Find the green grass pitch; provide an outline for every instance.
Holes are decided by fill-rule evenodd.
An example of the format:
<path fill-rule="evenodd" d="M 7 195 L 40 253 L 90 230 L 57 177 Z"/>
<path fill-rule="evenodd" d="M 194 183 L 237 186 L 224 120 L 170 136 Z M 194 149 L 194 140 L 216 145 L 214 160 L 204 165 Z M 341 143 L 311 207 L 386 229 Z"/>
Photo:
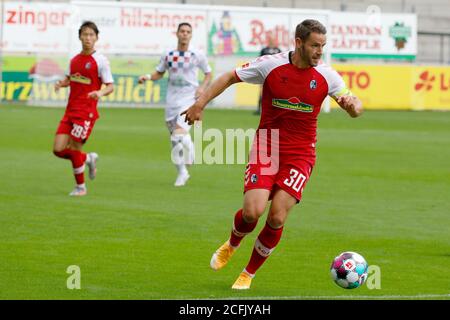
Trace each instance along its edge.
<path fill-rule="evenodd" d="M 280 244 L 255 277 L 250 291 L 232 292 L 231 285 L 248 261 L 255 238 L 264 223 L 265 215 L 253 233 L 247 237 L 229 264 L 218 273 L 209 268 L 210 255 L 228 238 L 234 213 L 242 204 L 244 165 L 197 165 L 191 168 L 191 178 L 186 187 L 180 189 L 172 187 L 177 174 L 169 156 L 170 144 L 161 109 L 100 109 L 101 116 L 85 149 L 100 154 L 98 177 L 94 182 L 87 181 L 89 194 L 83 198 L 72 198 L 68 196 L 74 185 L 70 162 L 56 158 L 51 151 L 55 131 L 64 109 L 11 106 L 0 106 L 0 299 L 234 299 L 340 299 L 344 298 L 409 299 L 450 299 L 450 279 L 448 275 L 450 260 L 450 113 L 426 112 L 367 112 L 360 118 L 354 120 L 337 110 L 319 117 L 318 160 L 302 202 L 291 211 Z M 381 289 L 362 288 L 347 290 L 337 287 L 330 278 L 329 267 L 333 258 L 343 251 L 357 251 L 371 264 L 381 267 Z M 257 126 L 258 120 L 249 110 L 211 110 L 205 112 L 204 128 L 249 128 Z M 75 264 L 81 269 L 81 290 L 68 290 L 66 268 Z"/>

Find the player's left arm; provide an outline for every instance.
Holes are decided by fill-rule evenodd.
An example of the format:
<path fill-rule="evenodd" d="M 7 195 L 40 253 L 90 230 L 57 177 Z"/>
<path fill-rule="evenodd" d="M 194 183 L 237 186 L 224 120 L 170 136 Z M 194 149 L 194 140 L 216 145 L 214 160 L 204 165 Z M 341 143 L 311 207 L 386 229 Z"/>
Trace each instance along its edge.
<path fill-rule="evenodd" d="M 98 100 L 99 99 L 103 96 L 106 96 L 110 94 L 114 91 L 114 84 L 112 83 L 107 83 L 101 90 L 93 91 L 89 93 L 88 92 L 88 97 L 92 99 Z"/>
<path fill-rule="evenodd" d="M 334 98 L 338 105 L 343 109 L 353 118 L 360 116 L 363 112 L 363 109 L 361 100 L 350 92 L 350 94 L 342 95 Z"/>
<path fill-rule="evenodd" d="M 114 91 L 114 81 L 111 70 L 109 62 L 107 58 L 103 57 L 99 62 L 99 77 L 104 85 L 100 90 L 96 90 L 89 93 L 88 94 L 89 98 L 97 100 L 104 96 L 106 96 L 110 94 Z"/>
<path fill-rule="evenodd" d="M 209 85 L 211 81 L 212 77 L 212 70 L 208 62 L 207 56 L 201 52 L 199 53 L 198 54 L 198 67 L 203 71 L 204 75 L 204 79 L 202 83 L 197 89 L 195 95 L 195 99 L 196 99 L 201 96 Z"/>
<path fill-rule="evenodd" d="M 213 81 L 213 82 L 205 91 L 195 102 L 195 103 L 186 110 L 181 113 L 181 115 L 186 115 L 185 122 L 191 125 L 195 122 L 193 121 L 201 120 L 203 111 L 207 104 L 221 93 L 230 86 L 241 81 L 236 74 L 235 70 L 225 73 Z"/>
<path fill-rule="evenodd" d="M 326 77 L 329 86 L 329 90 L 328 94 L 337 102 L 339 106 L 343 109 L 353 118 L 357 117 L 361 115 L 363 111 L 362 103 L 360 99 L 357 97 L 349 90 L 344 81 L 339 73 L 324 64 L 325 65 L 320 66 L 321 70 Z"/>
<path fill-rule="evenodd" d="M 67 87 L 70 85 L 70 80 L 68 76 L 65 76 L 64 79 L 60 80 L 57 81 L 54 86 L 55 92 L 58 92 L 60 88 Z"/>
<path fill-rule="evenodd" d="M 211 72 L 207 72 L 209 73 L 205 73 L 203 82 L 202 83 L 197 89 L 195 95 L 195 97 L 196 99 L 203 94 L 203 93 L 210 83 L 212 78 L 212 76 Z"/>

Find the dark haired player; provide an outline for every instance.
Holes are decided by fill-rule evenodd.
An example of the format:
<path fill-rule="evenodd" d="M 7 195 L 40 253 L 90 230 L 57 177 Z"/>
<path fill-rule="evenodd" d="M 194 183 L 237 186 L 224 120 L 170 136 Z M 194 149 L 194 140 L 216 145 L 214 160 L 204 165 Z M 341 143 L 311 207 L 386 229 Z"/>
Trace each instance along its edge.
<path fill-rule="evenodd" d="M 177 48 L 173 50 L 169 50 L 162 55 L 159 65 L 156 67 L 156 71 L 151 74 L 143 75 L 139 77 L 139 83 L 143 83 L 148 80 L 155 81 L 161 79 L 167 70 L 169 74 L 168 85 L 166 100 L 167 105 L 165 111 L 165 121 L 170 134 L 170 139 L 172 146 L 172 159 L 177 169 L 178 175 L 174 185 L 178 187 L 185 185 L 190 176 L 186 167 L 194 162 L 194 145 L 189 131 L 191 126 L 186 123 L 184 118 L 180 114 L 187 105 L 192 105 L 197 97 L 205 90 L 211 79 L 211 69 L 208 63 L 207 57 L 201 52 L 190 47 L 190 43 L 192 36 L 192 26 L 186 22 L 178 24 L 176 35 L 178 40 Z M 203 83 L 199 86 L 198 77 L 198 69 L 201 69 L 204 74 L 204 78 Z"/>
<path fill-rule="evenodd" d="M 85 21 L 79 29 L 79 37 L 82 47 L 82 51 L 71 59 L 68 73 L 64 79 L 56 82 L 55 87 L 56 92 L 63 87 L 70 87 L 70 93 L 65 113 L 57 129 L 54 142 L 53 153 L 58 157 L 70 160 L 72 164 L 76 185 L 70 196 L 83 196 L 87 194 L 87 190 L 84 179 L 85 163 L 88 167 L 90 180 L 96 177 L 96 163 L 99 157 L 95 152 L 83 153 L 83 147 L 91 133 L 95 123 L 99 116 L 97 109 L 97 103 L 100 98 L 113 92 L 113 80 L 108 59 L 95 50 L 95 44 L 98 39 L 99 32 L 97 26 L 92 21 Z"/>

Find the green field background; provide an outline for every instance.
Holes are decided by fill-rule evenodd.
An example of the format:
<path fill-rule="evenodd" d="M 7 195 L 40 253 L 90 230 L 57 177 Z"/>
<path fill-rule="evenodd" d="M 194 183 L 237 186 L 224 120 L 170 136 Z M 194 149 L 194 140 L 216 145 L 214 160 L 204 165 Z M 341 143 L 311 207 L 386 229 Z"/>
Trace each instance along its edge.
<path fill-rule="evenodd" d="M 74 184 L 70 162 L 55 157 L 51 152 L 54 134 L 64 109 L 1 105 L 0 110 L 0 169 L 0 299 L 213 299 L 220 298 L 243 299 L 249 298 L 278 299 L 449 299 L 450 226 L 450 113 L 426 112 L 366 112 L 361 118 L 352 119 L 339 111 L 321 115 L 319 121 L 318 161 L 301 203 L 292 210 L 279 245 L 257 274 L 249 291 L 232 292 L 231 285 L 248 261 L 255 238 L 264 224 L 265 215 L 253 233 L 248 236 L 229 264 L 218 273 L 209 268 L 210 255 L 228 238 L 235 211 L 241 207 L 245 165 L 195 165 L 190 171 L 192 176 L 185 188 L 173 188 L 176 172 L 170 160 L 170 142 L 161 109 L 100 109 L 101 115 L 85 150 L 99 152 L 98 175 L 95 181 L 87 181 L 89 195 L 80 199 L 67 196 Z M 371 264 L 381 268 L 381 290 L 370 290 L 367 286 L 349 291 L 337 287 L 330 278 L 329 267 L 333 258 L 343 251 L 357 251 Z M 259 120 L 250 110 L 206 110 L 203 129 L 255 128 Z M 78 265 L 81 271 L 81 290 L 67 290 L 67 267 Z"/>

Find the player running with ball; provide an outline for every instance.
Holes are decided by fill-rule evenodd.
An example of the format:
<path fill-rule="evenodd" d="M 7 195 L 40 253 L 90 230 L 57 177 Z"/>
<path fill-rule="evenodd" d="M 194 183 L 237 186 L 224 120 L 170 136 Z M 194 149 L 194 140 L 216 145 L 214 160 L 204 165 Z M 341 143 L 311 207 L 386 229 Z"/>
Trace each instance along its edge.
<path fill-rule="evenodd" d="M 254 230 L 268 203 L 271 200 L 268 216 L 264 227 L 256 239 L 250 260 L 233 285 L 232 289 L 249 289 L 254 275 L 279 243 L 289 211 L 301 200 L 303 190 L 312 172 L 316 158 L 315 146 L 317 133 L 317 118 L 324 100 L 328 94 L 352 117 L 358 117 L 363 111 L 361 101 L 349 91 L 340 75 L 334 70 L 320 61 L 326 41 L 326 28 L 317 20 L 305 20 L 295 28 L 295 50 L 261 57 L 219 77 L 189 109 L 184 112 L 186 119 L 190 124 L 200 119 L 206 104 L 233 84 L 241 81 L 250 83 L 263 85 L 261 119 L 253 144 L 245 174 L 243 207 L 235 215 L 230 238 L 213 254 L 210 264 L 215 271 L 225 266 L 245 236 Z M 271 153 L 270 164 L 262 158 Z"/>
<path fill-rule="evenodd" d="M 70 196 L 83 196 L 87 194 L 87 190 L 84 179 L 85 163 L 89 168 L 89 179 L 94 179 L 96 175 L 96 163 L 99 156 L 93 152 L 85 154 L 82 150 L 91 133 L 95 123 L 98 118 L 97 105 L 99 99 L 113 92 L 113 79 L 107 58 L 97 52 L 94 47 L 99 33 L 97 26 L 93 22 L 85 21 L 79 29 L 79 36 L 82 46 L 82 51 L 70 60 L 69 72 L 63 80 L 58 81 L 55 85 L 56 92 L 61 88 L 70 86 L 70 93 L 65 113 L 57 129 L 53 149 L 54 154 L 58 157 L 71 160 L 72 164 L 76 185 Z M 101 84 L 105 84 L 104 89 Z"/>

